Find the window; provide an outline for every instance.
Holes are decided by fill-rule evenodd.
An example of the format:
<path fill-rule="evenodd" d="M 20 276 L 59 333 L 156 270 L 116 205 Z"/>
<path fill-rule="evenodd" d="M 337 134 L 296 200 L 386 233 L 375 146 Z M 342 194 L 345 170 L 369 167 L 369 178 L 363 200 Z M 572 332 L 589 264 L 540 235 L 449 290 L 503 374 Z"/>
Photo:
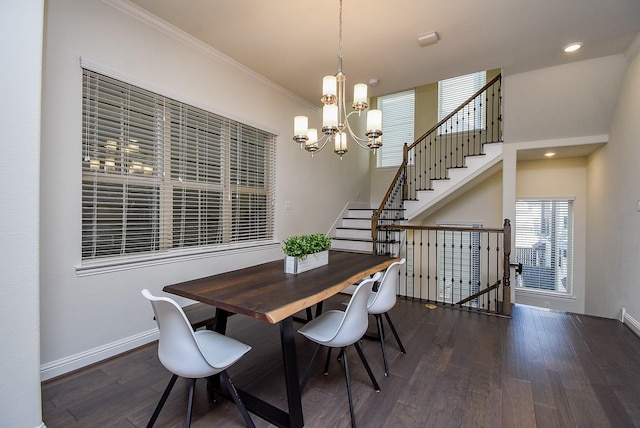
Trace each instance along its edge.
<path fill-rule="evenodd" d="M 572 274 L 573 256 L 572 252 L 573 236 L 573 200 L 530 200 L 516 200 L 515 238 L 516 256 L 516 262 L 523 265 L 522 274 L 518 277 L 516 286 L 521 288 L 570 294 L 572 293 Z"/>
<path fill-rule="evenodd" d="M 88 261 L 121 256 L 158 254 L 181 249 L 205 248 L 210 249 L 272 240 L 274 216 L 272 202 L 274 195 L 275 135 L 85 69 L 83 75 L 82 244 L 82 261 Z"/>
<path fill-rule="evenodd" d="M 485 85 L 486 81 L 486 72 L 483 71 L 466 75 L 443 80 L 438 83 L 438 121 L 442 120 L 454 111 Z M 460 124 L 455 128 L 465 131 L 484 128 L 485 109 L 480 106 L 469 106 L 467 114 L 460 115 L 458 120 L 467 122 Z"/>
<path fill-rule="evenodd" d="M 378 107 L 382 112 L 382 119 L 383 145 L 377 155 L 377 168 L 398 166 L 402 163 L 403 157 L 403 147 L 405 143 L 412 144 L 414 140 L 414 123 L 415 95 L 414 90 L 411 90 L 380 97 L 378 99 Z"/>

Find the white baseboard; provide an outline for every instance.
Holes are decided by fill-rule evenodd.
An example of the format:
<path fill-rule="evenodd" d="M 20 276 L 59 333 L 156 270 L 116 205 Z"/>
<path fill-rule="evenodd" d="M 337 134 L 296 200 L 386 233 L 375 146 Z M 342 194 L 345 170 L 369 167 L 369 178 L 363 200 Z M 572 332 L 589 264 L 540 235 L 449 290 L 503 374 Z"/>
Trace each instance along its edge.
<path fill-rule="evenodd" d="M 621 308 L 621 317 L 620 321 L 627 326 L 639 337 L 640 337 L 640 322 L 639 322 L 627 313 L 625 308 Z"/>
<path fill-rule="evenodd" d="M 41 365 L 41 382 L 76 370 L 117 355 L 144 345 L 158 339 L 158 328 L 154 329 L 114 342 L 67 357 Z"/>

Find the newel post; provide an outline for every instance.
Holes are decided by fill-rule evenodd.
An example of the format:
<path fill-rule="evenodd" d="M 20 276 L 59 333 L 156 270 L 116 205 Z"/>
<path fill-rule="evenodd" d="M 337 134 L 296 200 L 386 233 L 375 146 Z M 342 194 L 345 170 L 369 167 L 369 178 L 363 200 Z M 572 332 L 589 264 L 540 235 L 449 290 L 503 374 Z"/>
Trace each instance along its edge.
<path fill-rule="evenodd" d="M 379 214 L 378 210 L 374 210 L 371 219 L 371 234 L 372 238 L 373 246 L 372 254 L 377 255 L 378 253 L 377 245 L 378 231 L 377 229 L 378 225 Z"/>
<path fill-rule="evenodd" d="M 404 176 L 403 191 L 402 189 L 403 195 L 403 200 L 407 200 L 409 199 L 409 195 L 407 181 L 407 168 L 409 164 L 408 165 L 409 149 L 407 144 L 405 141 L 403 148 L 403 163 L 405 171 Z"/>
<path fill-rule="evenodd" d="M 511 304 L 510 268 L 511 240 L 511 225 L 509 219 L 504 219 L 503 236 L 503 252 L 504 256 L 503 267 L 503 315 L 511 316 L 512 311 Z"/>

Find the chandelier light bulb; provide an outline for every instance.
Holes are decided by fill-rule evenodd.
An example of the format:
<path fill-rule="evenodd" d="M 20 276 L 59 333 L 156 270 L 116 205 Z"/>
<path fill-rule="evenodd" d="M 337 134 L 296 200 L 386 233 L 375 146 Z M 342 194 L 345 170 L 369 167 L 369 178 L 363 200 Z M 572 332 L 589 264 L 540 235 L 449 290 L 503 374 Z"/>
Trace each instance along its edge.
<path fill-rule="evenodd" d="M 346 133 L 342 132 L 340 132 L 335 135 L 334 151 L 342 160 L 342 156 L 348 151 L 347 146 L 347 137 Z"/>
<path fill-rule="evenodd" d="M 295 116 L 294 119 L 294 135 L 298 136 L 301 135 L 305 135 L 307 134 L 308 126 L 308 118 L 305 116 Z"/>
<path fill-rule="evenodd" d="M 337 91 L 336 78 L 335 76 L 328 75 L 330 76 L 325 76 L 323 79 L 323 95 L 337 95 Z"/>
<path fill-rule="evenodd" d="M 382 114 L 381 110 L 371 110 L 367 112 L 367 133 L 374 132 L 382 132 Z"/>
<path fill-rule="evenodd" d="M 304 145 L 305 150 L 306 150 L 311 153 L 312 157 L 315 152 L 318 151 L 319 147 L 318 142 L 318 134 L 317 129 L 313 128 L 309 128 L 311 129 L 308 129 L 308 140 L 305 146 Z"/>
<path fill-rule="evenodd" d="M 367 84 L 355 84 L 354 87 L 353 108 L 359 111 L 361 111 L 367 108 Z"/>
<path fill-rule="evenodd" d="M 323 127 L 322 129 L 325 134 L 333 134 L 337 130 L 338 124 L 338 106 L 334 104 L 328 104 L 323 107 Z"/>
<path fill-rule="evenodd" d="M 308 140 L 307 144 L 312 144 L 317 143 L 318 139 L 318 136 L 317 129 L 313 128 L 309 128 L 311 129 L 308 129 Z"/>
<path fill-rule="evenodd" d="M 294 116 L 294 136 L 293 138 L 295 142 L 300 144 L 301 149 L 308 138 L 307 134 L 308 132 L 308 118 L 305 116 Z"/>

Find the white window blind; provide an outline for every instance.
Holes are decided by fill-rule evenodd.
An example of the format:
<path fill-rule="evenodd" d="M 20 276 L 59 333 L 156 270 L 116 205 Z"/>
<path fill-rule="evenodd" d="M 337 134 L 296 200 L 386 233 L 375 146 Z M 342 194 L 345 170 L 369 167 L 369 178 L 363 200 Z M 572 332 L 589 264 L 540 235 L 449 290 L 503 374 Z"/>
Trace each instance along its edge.
<path fill-rule="evenodd" d="M 526 200 L 516 200 L 515 238 L 516 256 L 516 262 L 523 264 L 522 274 L 518 277 L 517 286 L 522 288 L 572 294 L 573 238 L 573 201 L 548 199 L 540 200 Z"/>
<path fill-rule="evenodd" d="M 377 168 L 398 166 L 402 163 L 403 155 L 403 147 L 405 143 L 412 144 L 414 140 L 414 124 L 415 94 L 414 90 L 410 90 L 384 96 L 378 97 L 378 107 L 382 112 L 382 117 L 383 145 L 377 155 Z"/>
<path fill-rule="evenodd" d="M 486 72 L 483 71 L 439 81 L 438 86 L 438 121 L 441 121 L 459 107 L 486 84 Z M 471 130 L 476 129 L 483 129 L 484 123 L 485 109 L 478 106 L 470 106 L 469 114 L 460 115 L 459 120 L 463 120 L 468 123 L 458 125 L 457 129 Z"/>
<path fill-rule="evenodd" d="M 208 247 L 217 248 L 243 242 L 258 242 L 272 239 L 274 210 L 271 201 L 274 196 L 275 135 L 148 91 L 89 70 L 83 70 L 82 260 L 92 260 L 120 256 L 149 254 L 193 247 Z"/>

